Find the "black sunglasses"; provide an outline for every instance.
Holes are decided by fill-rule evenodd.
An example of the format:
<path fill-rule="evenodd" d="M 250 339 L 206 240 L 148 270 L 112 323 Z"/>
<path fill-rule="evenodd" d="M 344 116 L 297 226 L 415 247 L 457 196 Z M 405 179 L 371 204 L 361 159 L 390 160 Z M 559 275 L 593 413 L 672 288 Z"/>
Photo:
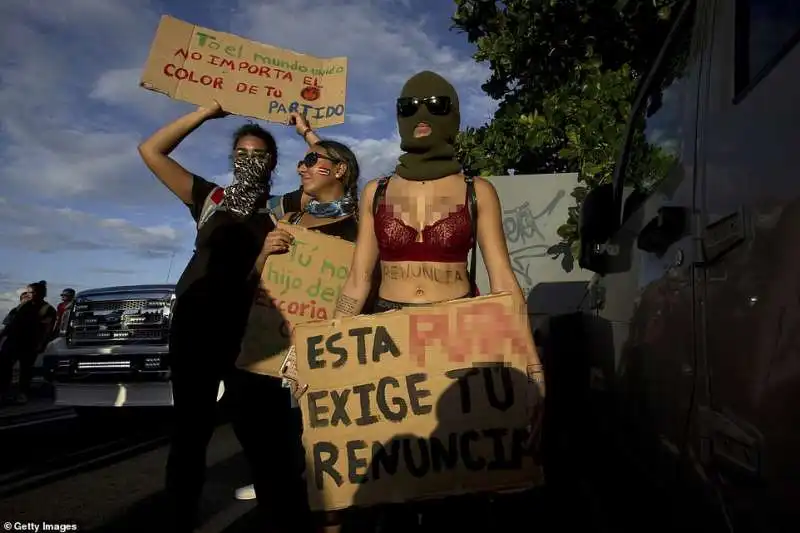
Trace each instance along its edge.
<path fill-rule="evenodd" d="M 397 112 L 400 117 L 410 117 L 414 115 L 422 104 L 426 106 L 429 112 L 433 115 L 441 116 L 449 114 L 451 107 L 451 98 L 444 96 L 433 96 L 424 98 L 416 97 L 402 97 L 397 99 Z"/>
<path fill-rule="evenodd" d="M 308 168 L 313 167 L 320 159 L 324 159 L 333 162 L 331 163 L 336 163 L 340 162 L 339 160 L 320 154 L 316 152 L 308 152 L 302 160 L 298 161 L 297 167 L 299 168 L 304 165 Z"/>

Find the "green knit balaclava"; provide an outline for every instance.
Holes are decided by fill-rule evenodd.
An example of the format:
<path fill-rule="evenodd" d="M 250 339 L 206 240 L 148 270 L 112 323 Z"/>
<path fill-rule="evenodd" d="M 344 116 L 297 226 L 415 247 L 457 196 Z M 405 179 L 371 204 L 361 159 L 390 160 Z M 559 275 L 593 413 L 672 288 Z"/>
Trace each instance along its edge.
<path fill-rule="evenodd" d="M 401 148 L 405 153 L 400 157 L 396 172 L 401 178 L 417 181 L 434 180 L 461 172 L 461 165 L 455 158 L 455 139 L 460 127 L 460 117 L 458 96 L 453 86 L 441 76 L 431 71 L 423 71 L 410 78 L 403 87 L 400 98 L 448 97 L 451 103 L 449 111 L 446 115 L 433 115 L 424 103 L 420 104 L 415 114 L 405 117 L 398 112 L 398 123 L 401 140 Z M 414 130 L 421 121 L 430 125 L 431 133 L 424 137 L 414 138 Z"/>

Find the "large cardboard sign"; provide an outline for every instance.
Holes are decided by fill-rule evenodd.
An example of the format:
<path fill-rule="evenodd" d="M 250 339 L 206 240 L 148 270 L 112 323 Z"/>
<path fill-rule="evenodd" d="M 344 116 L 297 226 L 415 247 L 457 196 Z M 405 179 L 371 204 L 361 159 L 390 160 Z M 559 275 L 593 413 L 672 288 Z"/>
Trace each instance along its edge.
<path fill-rule="evenodd" d="M 281 222 L 279 227 L 291 233 L 296 238 L 288 253 L 270 256 L 266 261 L 255 300 L 251 310 L 237 363 L 238 367 L 260 374 L 279 376 L 281 367 L 291 342 L 291 332 L 294 325 L 311 320 L 326 320 L 332 317 L 342 287 L 348 276 L 354 250 L 354 244 L 339 238 L 333 237 L 302 227 Z"/>
<path fill-rule="evenodd" d="M 144 88 L 165 94 L 172 98 L 200 105 L 209 105 L 216 99 L 227 112 L 286 124 L 290 112 L 302 112 L 314 128 L 344 123 L 347 67 L 347 57 L 319 58 L 248 40 L 238 36 L 201 27 L 164 15 L 160 21 L 140 83 Z"/>
<path fill-rule="evenodd" d="M 440 497 L 454 494 L 530 487 L 541 482 L 541 473 L 525 450 L 528 420 L 527 407 L 534 389 L 528 386 L 525 370 L 527 348 L 524 339 L 527 319 L 516 310 L 510 295 L 503 294 L 340 320 L 299 324 L 295 330 L 298 374 L 310 387 L 300 401 L 304 422 L 304 443 L 307 463 L 306 478 L 311 507 L 318 511 Z"/>

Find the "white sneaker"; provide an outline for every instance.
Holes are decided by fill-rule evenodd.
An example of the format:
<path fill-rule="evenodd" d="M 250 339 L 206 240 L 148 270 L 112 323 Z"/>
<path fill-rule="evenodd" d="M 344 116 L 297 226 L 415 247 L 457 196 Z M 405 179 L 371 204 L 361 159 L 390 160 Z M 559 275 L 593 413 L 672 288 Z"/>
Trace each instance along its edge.
<path fill-rule="evenodd" d="M 252 484 L 236 489 L 235 494 L 235 499 L 244 501 L 256 499 L 255 489 L 253 484 Z"/>

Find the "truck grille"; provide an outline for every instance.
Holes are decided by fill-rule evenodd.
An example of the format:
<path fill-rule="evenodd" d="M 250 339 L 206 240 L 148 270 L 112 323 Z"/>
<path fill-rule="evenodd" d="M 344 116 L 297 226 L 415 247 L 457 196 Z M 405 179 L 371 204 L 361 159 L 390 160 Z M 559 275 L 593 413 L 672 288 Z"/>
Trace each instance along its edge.
<path fill-rule="evenodd" d="M 91 310 L 97 312 L 135 310 L 141 309 L 147 304 L 147 300 L 125 300 L 123 301 L 100 301 L 91 303 Z"/>
<path fill-rule="evenodd" d="M 84 345 L 156 344 L 166 343 L 168 337 L 171 299 L 149 299 L 98 299 L 86 299 L 76 301 L 71 314 L 67 340 L 68 344 L 75 346 Z"/>

